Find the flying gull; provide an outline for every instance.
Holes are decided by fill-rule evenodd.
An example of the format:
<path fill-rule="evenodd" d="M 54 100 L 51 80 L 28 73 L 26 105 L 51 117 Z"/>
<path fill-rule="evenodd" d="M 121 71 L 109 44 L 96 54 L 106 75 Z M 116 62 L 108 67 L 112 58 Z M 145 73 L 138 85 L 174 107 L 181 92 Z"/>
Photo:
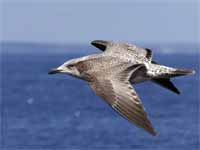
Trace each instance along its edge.
<path fill-rule="evenodd" d="M 83 57 L 70 60 L 66 62 L 62 65 L 55 69 L 50 70 L 49 74 L 61 73 L 68 74 L 73 76 L 84 80 L 88 82 L 90 86 L 96 94 L 102 98 L 117 112 L 123 117 L 127 119 L 128 121 L 145 130 L 151 134 L 156 136 L 156 132 L 153 127 L 146 113 L 141 101 L 136 92 L 131 85 L 149 80 L 162 86 L 163 87 L 168 89 L 175 93 L 180 94 L 179 90 L 175 86 L 170 80 L 173 77 L 181 76 L 190 74 L 194 74 L 194 70 L 182 69 L 178 69 L 161 65 L 156 62 L 152 60 L 152 51 L 149 49 L 142 48 L 126 43 L 121 43 L 110 41 L 96 40 L 91 42 L 92 45 L 98 48 L 104 52 L 99 54 L 95 54 Z"/>

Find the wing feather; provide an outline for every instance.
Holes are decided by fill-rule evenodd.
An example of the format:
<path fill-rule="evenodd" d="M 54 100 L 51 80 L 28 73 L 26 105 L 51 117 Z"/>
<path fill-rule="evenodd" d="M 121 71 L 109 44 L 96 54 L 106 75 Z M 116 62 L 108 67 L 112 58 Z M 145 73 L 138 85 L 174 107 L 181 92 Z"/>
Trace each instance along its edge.
<path fill-rule="evenodd" d="M 96 80 L 90 83 L 90 85 L 97 95 L 101 97 L 117 112 L 122 116 L 132 123 L 139 127 L 144 129 L 148 132 L 153 135 L 156 135 L 156 133 L 152 126 L 152 125 L 147 115 L 137 94 L 131 85 L 129 81 L 129 77 L 131 76 L 131 71 L 128 73 L 127 69 L 129 70 L 129 68 L 128 68 L 123 71 L 109 78 L 105 79 L 105 77 L 101 77 L 97 75 L 96 76 Z M 142 66 L 137 66 L 135 70 L 131 68 L 134 71 L 140 68 Z"/>
<path fill-rule="evenodd" d="M 107 51 L 117 54 L 124 54 L 126 53 L 135 55 L 135 54 L 139 55 L 137 56 L 141 58 L 143 57 L 150 61 L 152 60 L 152 52 L 151 50 L 147 48 L 143 48 L 127 43 L 117 43 L 110 41 L 99 40 L 95 40 L 91 42 L 92 45 L 99 49 L 103 51 Z"/>

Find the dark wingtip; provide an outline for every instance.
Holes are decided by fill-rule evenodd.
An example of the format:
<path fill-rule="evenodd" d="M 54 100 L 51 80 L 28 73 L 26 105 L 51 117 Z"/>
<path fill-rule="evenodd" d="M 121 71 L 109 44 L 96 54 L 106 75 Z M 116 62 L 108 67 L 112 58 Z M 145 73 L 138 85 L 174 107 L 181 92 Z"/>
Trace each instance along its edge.
<path fill-rule="evenodd" d="M 169 88 L 171 91 L 179 95 L 181 94 L 177 87 L 170 81 L 173 85 L 170 87 Z"/>
<path fill-rule="evenodd" d="M 91 42 L 92 45 L 100 49 L 100 50 L 105 51 L 107 46 L 109 42 L 108 41 L 100 40 L 95 40 Z"/>
<path fill-rule="evenodd" d="M 157 136 L 159 134 L 154 130 L 156 129 L 152 128 L 148 130 L 147 131 L 153 136 Z"/>
<path fill-rule="evenodd" d="M 154 131 L 150 133 L 152 134 L 150 135 L 154 136 L 158 136 L 158 133 L 155 131 Z"/>
<path fill-rule="evenodd" d="M 174 85 L 172 81 L 169 80 L 171 79 L 153 79 L 152 81 L 156 83 L 169 90 L 179 95 L 180 93 L 180 92 L 176 86 Z"/>
<path fill-rule="evenodd" d="M 172 91 L 178 95 L 180 95 L 181 94 L 179 90 L 178 89 L 176 90 Z"/>

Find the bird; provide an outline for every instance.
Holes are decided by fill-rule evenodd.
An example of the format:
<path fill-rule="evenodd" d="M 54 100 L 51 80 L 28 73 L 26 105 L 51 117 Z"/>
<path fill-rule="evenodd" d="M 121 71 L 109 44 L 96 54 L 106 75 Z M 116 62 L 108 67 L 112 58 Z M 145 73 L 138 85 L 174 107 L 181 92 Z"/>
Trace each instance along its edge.
<path fill-rule="evenodd" d="M 102 51 L 103 53 L 93 54 L 79 58 L 75 58 L 67 61 L 63 64 L 56 68 L 49 70 L 48 74 L 53 74 L 60 73 L 67 74 L 72 76 L 83 80 L 87 82 L 96 95 L 100 97 L 120 115 L 136 126 L 143 129 L 149 133 L 154 136 L 157 135 L 157 131 L 154 128 L 150 120 L 140 99 L 133 86 L 134 85 L 146 81 L 151 81 L 177 94 L 180 94 L 180 92 L 170 79 L 174 77 L 187 75 L 196 73 L 195 71 L 190 69 L 179 69 L 162 65 L 153 60 L 152 61 L 153 54 L 152 50 L 147 48 L 142 48 L 132 44 L 122 42 L 118 42 L 103 40 L 95 40 L 91 42 L 91 44 Z"/>

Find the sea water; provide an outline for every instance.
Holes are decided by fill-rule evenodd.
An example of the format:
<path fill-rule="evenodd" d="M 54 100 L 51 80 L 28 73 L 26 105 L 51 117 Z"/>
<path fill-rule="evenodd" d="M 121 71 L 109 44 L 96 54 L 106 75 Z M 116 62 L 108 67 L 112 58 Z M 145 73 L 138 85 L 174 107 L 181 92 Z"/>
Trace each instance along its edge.
<path fill-rule="evenodd" d="M 69 59 L 79 57 L 90 54 L 100 52 L 94 49 L 90 51 L 84 51 L 87 46 L 80 46 L 75 48 L 72 46 L 53 47 L 30 44 L 23 45 L 15 44 L 3 44 L 1 54 L 1 137 L 1 148 L 8 149 L 18 149 L 22 148 L 29 149 L 40 149 L 44 148 L 51 149 L 93 149 L 97 148 L 104 149 L 134 149 L 180 149 L 185 150 L 198 149 L 199 123 L 199 93 L 199 57 L 197 52 L 191 53 L 170 53 L 154 52 L 154 59 L 159 63 L 174 67 L 195 69 L 196 73 L 195 75 L 174 78 L 173 81 L 182 93 L 179 95 L 175 94 L 155 84 L 150 82 L 134 85 L 134 87 L 139 95 L 152 123 L 158 134 L 154 137 L 147 133 L 142 129 L 136 127 L 120 116 L 114 111 L 100 98 L 95 95 L 86 82 L 63 74 L 48 75 L 48 70 L 58 66 Z M 183 47 L 176 46 L 172 50 L 181 49 Z M 72 52 L 69 51 L 70 48 L 76 50 Z"/>

